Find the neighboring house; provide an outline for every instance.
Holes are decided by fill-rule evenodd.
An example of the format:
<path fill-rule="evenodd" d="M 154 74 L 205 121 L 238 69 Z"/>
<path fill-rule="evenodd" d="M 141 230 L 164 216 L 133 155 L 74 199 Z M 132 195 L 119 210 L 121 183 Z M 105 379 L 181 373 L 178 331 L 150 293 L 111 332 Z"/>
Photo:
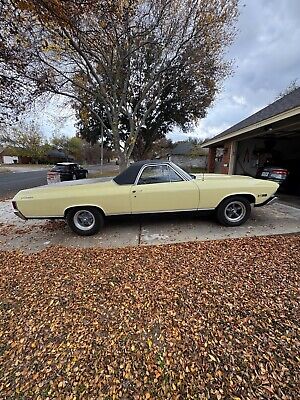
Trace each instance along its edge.
<path fill-rule="evenodd" d="M 184 141 L 182 142 L 178 142 L 172 150 L 171 149 L 170 160 L 179 166 L 188 168 L 192 167 L 199 168 L 206 168 L 207 166 L 208 153 L 208 149 L 204 149 L 198 144 L 188 141 Z"/>
<path fill-rule="evenodd" d="M 204 142 L 202 147 L 209 148 L 208 167 L 208 172 L 220 172 L 226 174 L 238 174 L 255 176 L 258 168 L 263 165 L 267 161 L 275 166 L 281 167 L 285 167 L 292 171 L 299 169 L 300 163 L 300 87 L 285 96 L 226 130 L 218 135 Z"/>
<path fill-rule="evenodd" d="M 18 156 L 12 154 L 11 150 L 9 150 L 4 148 L 0 148 L 0 164 L 15 164 L 19 162 L 19 160 Z"/>

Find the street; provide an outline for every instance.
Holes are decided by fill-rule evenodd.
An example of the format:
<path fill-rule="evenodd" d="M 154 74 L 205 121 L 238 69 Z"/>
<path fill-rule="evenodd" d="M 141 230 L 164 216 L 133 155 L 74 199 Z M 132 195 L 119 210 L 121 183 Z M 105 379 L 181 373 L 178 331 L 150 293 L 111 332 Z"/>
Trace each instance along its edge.
<path fill-rule="evenodd" d="M 6 172 L 0 173 L 0 198 L 6 198 L 11 197 L 20 190 L 39 186 L 47 184 L 46 178 L 48 169 L 30 170 L 25 170 L 31 167 L 29 166 L 25 167 L 21 172 L 17 171 L 22 168 L 20 167 L 9 166 L 10 172 Z M 118 167 L 113 163 L 103 164 L 103 172 L 111 173 L 113 171 L 118 175 Z M 97 165 L 89 165 L 85 166 L 91 174 L 97 172 L 101 171 L 101 167 L 98 163 Z"/>
<path fill-rule="evenodd" d="M 16 172 L 0 173 L 0 197 L 7 196 L 12 193 L 13 194 L 20 190 L 47 184 L 46 178 L 47 170 L 37 170 L 39 171 L 20 172 Z"/>

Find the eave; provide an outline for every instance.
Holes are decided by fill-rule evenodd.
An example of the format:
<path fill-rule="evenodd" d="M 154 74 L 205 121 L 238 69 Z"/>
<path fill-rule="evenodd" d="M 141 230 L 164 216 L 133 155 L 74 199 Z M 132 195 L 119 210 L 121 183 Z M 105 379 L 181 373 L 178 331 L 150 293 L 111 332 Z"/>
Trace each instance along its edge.
<path fill-rule="evenodd" d="M 233 132 L 228 133 L 223 136 L 213 138 L 203 143 L 202 146 L 203 148 L 210 147 L 216 147 L 217 144 L 221 145 L 225 142 L 236 137 L 244 134 L 275 123 L 280 121 L 294 116 L 300 114 L 300 106 L 283 112 L 271 117 Z"/>

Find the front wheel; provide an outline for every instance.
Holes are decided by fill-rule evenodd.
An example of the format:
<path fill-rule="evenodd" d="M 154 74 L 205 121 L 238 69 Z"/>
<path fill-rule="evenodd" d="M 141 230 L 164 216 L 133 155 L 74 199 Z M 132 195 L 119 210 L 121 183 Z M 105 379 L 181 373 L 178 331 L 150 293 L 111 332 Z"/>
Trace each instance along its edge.
<path fill-rule="evenodd" d="M 93 207 L 84 207 L 80 208 L 72 209 L 66 214 L 66 220 L 70 228 L 76 233 L 82 236 L 90 236 L 98 233 L 104 224 L 104 219 L 102 215 L 98 209 Z"/>
<path fill-rule="evenodd" d="M 228 226 L 237 226 L 241 225 L 247 221 L 251 213 L 251 205 L 249 201 L 245 198 L 241 196 L 235 196 L 224 200 L 221 202 L 217 209 L 217 218 L 219 222 L 223 225 Z"/>

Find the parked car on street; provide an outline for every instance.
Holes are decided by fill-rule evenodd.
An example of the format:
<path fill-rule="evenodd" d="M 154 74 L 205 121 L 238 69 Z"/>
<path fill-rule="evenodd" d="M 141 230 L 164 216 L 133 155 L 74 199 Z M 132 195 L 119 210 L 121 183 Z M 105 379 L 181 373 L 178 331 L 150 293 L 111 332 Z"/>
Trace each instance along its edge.
<path fill-rule="evenodd" d="M 58 163 L 49 170 L 47 174 L 47 182 L 48 184 L 61 182 L 66 181 L 82 179 L 87 178 L 88 174 L 88 170 L 85 169 L 76 163 L 68 162 L 61 162 L 63 163 Z"/>
<path fill-rule="evenodd" d="M 221 224 L 228 226 L 238 226 L 247 221 L 251 212 L 251 205 L 258 207 L 273 202 L 279 185 L 275 182 L 256 179 L 251 177 L 210 174 L 202 174 L 190 175 L 170 161 L 150 160 L 134 163 L 113 179 L 105 182 L 95 179 L 83 181 L 59 183 L 55 185 L 39 187 L 20 191 L 14 198 L 12 203 L 15 214 L 24 219 L 44 218 L 49 219 L 65 219 L 72 230 L 78 234 L 87 236 L 97 233 L 103 225 L 106 216 L 126 214 L 158 213 L 190 211 L 213 210 Z"/>

